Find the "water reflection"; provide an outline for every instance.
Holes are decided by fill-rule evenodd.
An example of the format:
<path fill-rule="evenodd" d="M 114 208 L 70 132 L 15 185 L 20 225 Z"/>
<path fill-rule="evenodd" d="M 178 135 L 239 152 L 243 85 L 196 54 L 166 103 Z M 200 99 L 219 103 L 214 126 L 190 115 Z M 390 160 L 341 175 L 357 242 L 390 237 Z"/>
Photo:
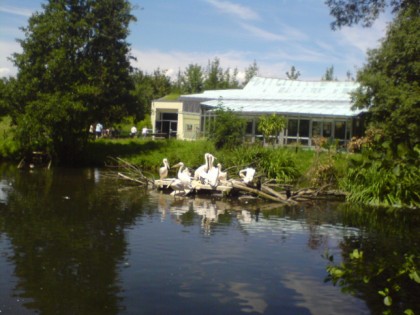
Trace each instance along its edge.
<path fill-rule="evenodd" d="M 104 181 L 97 183 L 97 176 L 91 177 L 90 172 L 85 173 L 85 180 L 81 180 L 80 175 L 75 176 L 73 169 L 54 171 L 41 170 L 31 173 L 14 173 L 13 189 L 8 192 L 6 201 L 7 207 L 0 207 L 1 233 L 6 233 L 11 245 L 5 253 L 10 264 L 14 265 L 14 273 L 17 278 L 13 295 L 21 298 L 26 308 L 39 311 L 44 314 L 117 314 L 121 309 L 121 289 L 118 279 L 118 266 L 123 259 L 126 249 L 124 228 L 134 222 L 138 213 L 129 208 L 140 209 L 139 205 L 130 207 L 140 199 L 128 200 L 116 198 Z"/>
<path fill-rule="evenodd" d="M 380 314 L 383 310 L 383 299 L 378 294 L 394 270 L 399 270 L 408 254 L 419 254 L 420 220 L 414 213 L 369 211 L 365 209 L 347 208 L 334 203 L 310 203 L 294 207 L 280 207 L 276 204 L 227 202 L 211 197 L 181 198 L 154 191 L 144 192 L 139 189 L 120 186 L 98 169 L 20 172 L 13 168 L 0 168 L 3 176 L 0 180 L 0 277 L 0 312 L 15 314 L 200 314 L 204 313 L 225 314 Z M 343 289 L 351 290 L 355 296 L 340 293 L 340 288 L 324 283 L 328 262 L 322 256 L 327 249 L 335 258 L 334 263 L 351 263 L 349 256 L 355 248 L 363 250 L 367 259 L 359 268 L 348 268 L 348 272 L 363 271 L 345 280 Z M 397 301 L 418 311 L 419 306 L 413 302 L 419 291 L 418 287 L 406 281 L 396 281 L 405 297 Z M 388 276 L 363 284 L 363 273 L 377 272 L 378 268 L 386 268 Z"/>

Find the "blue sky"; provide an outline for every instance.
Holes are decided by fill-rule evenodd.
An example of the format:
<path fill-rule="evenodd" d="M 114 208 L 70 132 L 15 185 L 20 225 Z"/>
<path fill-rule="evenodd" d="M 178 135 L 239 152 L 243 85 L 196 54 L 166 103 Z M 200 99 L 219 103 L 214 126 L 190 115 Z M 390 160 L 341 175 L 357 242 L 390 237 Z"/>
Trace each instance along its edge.
<path fill-rule="evenodd" d="M 320 80 L 327 68 L 333 65 L 335 76 L 340 80 L 345 80 L 347 71 L 354 73 L 365 63 L 367 49 L 378 47 L 380 39 L 384 37 L 389 16 L 381 15 L 372 28 L 348 27 L 338 31 L 331 31 L 330 26 L 332 19 L 323 0 L 130 0 L 135 8 L 132 13 L 137 17 L 137 21 L 130 25 L 131 33 L 127 41 L 131 44 L 132 54 L 138 60 L 132 65 L 151 74 L 156 69 L 166 70 L 168 75 L 174 76 L 191 64 L 196 64 L 206 67 L 209 61 L 219 58 L 223 70 L 238 68 L 240 77 L 243 77 L 244 70 L 256 60 L 261 76 L 281 78 L 286 78 L 285 73 L 294 65 L 301 74 L 300 80 Z M 15 75 L 17 71 L 7 59 L 12 53 L 22 51 L 14 39 L 24 37 L 19 27 L 27 25 L 27 20 L 33 12 L 41 10 L 41 4 L 47 2 L 39 0 L 0 0 L 0 76 Z"/>

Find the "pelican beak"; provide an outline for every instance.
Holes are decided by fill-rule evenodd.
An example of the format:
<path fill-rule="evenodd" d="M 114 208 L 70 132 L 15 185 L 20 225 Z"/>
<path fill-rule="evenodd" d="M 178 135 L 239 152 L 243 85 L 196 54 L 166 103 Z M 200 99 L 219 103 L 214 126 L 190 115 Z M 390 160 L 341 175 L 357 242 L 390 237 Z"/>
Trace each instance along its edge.
<path fill-rule="evenodd" d="M 173 168 L 181 166 L 180 165 L 180 163 L 178 163 L 172 166 Z"/>

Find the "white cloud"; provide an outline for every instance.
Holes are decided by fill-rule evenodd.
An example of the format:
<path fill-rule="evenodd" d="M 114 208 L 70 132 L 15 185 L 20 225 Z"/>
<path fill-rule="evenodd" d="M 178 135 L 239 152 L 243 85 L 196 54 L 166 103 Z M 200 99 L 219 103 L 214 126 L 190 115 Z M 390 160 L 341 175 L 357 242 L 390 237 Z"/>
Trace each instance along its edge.
<path fill-rule="evenodd" d="M 238 79 L 241 80 L 245 77 L 245 69 L 249 67 L 255 59 L 251 57 L 248 52 L 239 51 L 213 52 L 202 53 L 198 52 L 174 51 L 144 50 L 132 49 L 132 55 L 136 57 L 137 61 L 132 62 L 132 65 L 147 73 L 151 73 L 158 68 L 167 71 L 167 75 L 175 79 L 179 69 L 182 73 L 190 64 L 197 64 L 206 69 L 209 61 L 213 61 L 217 57 L 220 61 L 220 66 L 226 71 L 229 67 L 232 71 L 235 67 L 238 71 Z M 256 60 L 261 75 L 276 77 L 284 76 L 285 70 L 288 66 L 284 63 L 274 63 L 265 61 L 261 61 Z"/>
<path fill-rule="evenodd" d="M 207 2 L 215 7 L 223 13 L 229 14 L 240 19 L 245 20 L 259 20 L 260 16 L 254 11 L 245 6 L 233 3 L 228 1 L 212 0 L 206 0 Z"/>
<path fill-rule="evenodd" d="M 10 6 L 0 6 L 0 12 L 2 12 L 16 15 L 25 17 L 29 17 L 32 15 L 33 11 L 29 9 L 20 7 Z"/>
<path fill-rule="evenodd" d="M 241 26 L 248 31 L 253 35 L 258 38 L 265 40 L 272 41 L 283 41 L 287 40 L 287 37 L 282 35 L 276 34 L 248 24 L 242 23 L 241 22 Z"/>
<path fill-rule="evenodd" d="M 369 49 L 377 48 L 380 44 L 380 39 L 384 38 L 386 34 L 386 30 L 389 20 L 382 16 L 369 28 L 363 28 L 359 26 L 346 27 L 337 32 L 337 37 L 343 45 L 349 45 L 354 47 L 364 53 Z"/>
<path fill-rule="evenodd" d="M 20 52 L 22 51 L 21 46 L 15 41 L 0 41 L 0 76 L 2 77 L 4 76 L 15 75 L 17 71 L 12 62 L 8 59 L 13 53 Z"/>

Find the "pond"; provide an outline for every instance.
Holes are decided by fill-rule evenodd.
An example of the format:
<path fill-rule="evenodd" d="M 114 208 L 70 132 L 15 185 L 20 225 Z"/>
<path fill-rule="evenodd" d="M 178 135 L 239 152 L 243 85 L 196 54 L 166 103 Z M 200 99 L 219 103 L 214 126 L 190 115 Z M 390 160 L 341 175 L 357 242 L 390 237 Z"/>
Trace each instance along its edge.
<path fill-rule="evenodd" d="M 419 266 L 420 214 L 415 211 L 366 209 L 341 203 L 315 202 L 289 207 L 264 203 L 243 202 L 206 197 L 178 198 L 156 191 L 144 191 L 109 178 L 106 171 L 99 169 L 72 169 L 58 168 L 50 170 L 18 171 L 15 165 L 1 164 L 0 195 L 0 314 L 274 314 L 380 314 L 387 310 L 401 314 L 408 308 L 420 315 L 420 284 L 413 280 Z M 326 270 L 339 277 L 331 278 Z"/>

